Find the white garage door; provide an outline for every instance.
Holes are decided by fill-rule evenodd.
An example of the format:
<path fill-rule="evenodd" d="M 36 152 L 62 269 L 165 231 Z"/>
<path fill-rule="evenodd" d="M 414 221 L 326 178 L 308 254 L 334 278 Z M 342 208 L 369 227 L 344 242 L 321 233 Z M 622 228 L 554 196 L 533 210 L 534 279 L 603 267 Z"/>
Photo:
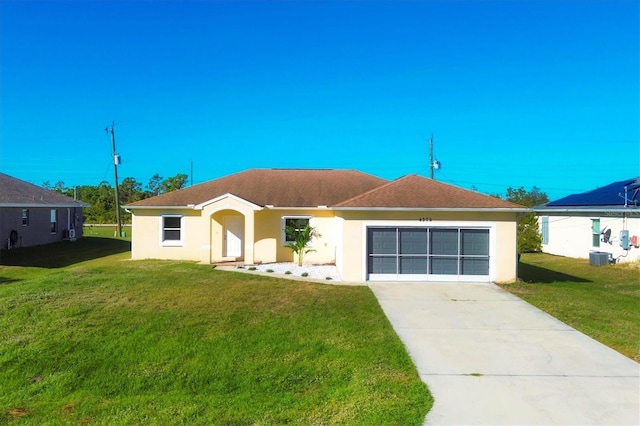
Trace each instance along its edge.
<path fill-rule="evenodd" d="M 443 281 L 489 281 L 489 240 L 489 228 L 435 227 L 367 227 L 367 280 L 413 281 L 418 280 Z"/>

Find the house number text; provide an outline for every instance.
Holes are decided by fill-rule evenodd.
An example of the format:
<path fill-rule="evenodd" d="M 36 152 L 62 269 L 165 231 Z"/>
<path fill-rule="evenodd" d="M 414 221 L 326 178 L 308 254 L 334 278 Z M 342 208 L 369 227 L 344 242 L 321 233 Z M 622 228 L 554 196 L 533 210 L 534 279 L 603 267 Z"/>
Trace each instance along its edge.
<path fill-rule="evenodd" d="M 432 220 L 432 218 L 428 217 L 420 217 L 419 220 L 421 222 L 431 222 Z"/>

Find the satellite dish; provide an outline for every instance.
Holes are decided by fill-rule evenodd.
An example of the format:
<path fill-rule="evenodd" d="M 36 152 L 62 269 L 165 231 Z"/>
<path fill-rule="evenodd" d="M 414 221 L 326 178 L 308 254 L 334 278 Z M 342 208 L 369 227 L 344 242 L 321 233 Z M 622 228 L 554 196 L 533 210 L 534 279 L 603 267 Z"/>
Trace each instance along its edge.
<path fill-rule="evenodd" d="M 437 170 L 439 170 L 441 167 L 441 163 L 438 161 L 434 161 L 433 164 L 433 168 Z"/>

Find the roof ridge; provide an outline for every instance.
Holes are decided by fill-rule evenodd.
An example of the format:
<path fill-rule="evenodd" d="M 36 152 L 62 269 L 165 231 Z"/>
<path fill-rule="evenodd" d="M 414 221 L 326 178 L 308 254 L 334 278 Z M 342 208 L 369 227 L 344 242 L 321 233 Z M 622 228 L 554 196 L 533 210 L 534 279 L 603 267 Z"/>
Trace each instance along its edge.
<path fill-rule="evenodd" d="M 341 202 L 333 205 L 332 207 L 338 207 L 346 203 L 354 201 L 358 199 L 366 196 L 376 191 L 380 190 L 400 181 L 404 180 L 409 177 L 414 176 L 419 176 L 414 174 L 408 174 L 410 175 L 405 175 L 395 179 L 387 182 L 377 187 L 370 190 L 364 192 Z"/>

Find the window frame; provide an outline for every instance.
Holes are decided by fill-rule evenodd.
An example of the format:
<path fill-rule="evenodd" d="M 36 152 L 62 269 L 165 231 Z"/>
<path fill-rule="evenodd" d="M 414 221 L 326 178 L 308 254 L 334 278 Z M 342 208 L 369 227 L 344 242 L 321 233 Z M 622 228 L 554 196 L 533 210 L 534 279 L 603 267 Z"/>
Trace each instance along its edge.
<path fill-rule="evenodd" d="M 600 227 L 601 223 L 600 218 L 591 218 L 591 236 L 592 242 L 591 240 L 592 247 L 600 247 L 600 238 L 601 232 Z M 596 228 L 596 223 L 597 225 L 597 231 Z"/>
<path fill-rule="evenodd" d="M 29 225 L 29 219 L 30 213 L 28 208 L 25 208 L 21 210 L 21 216 L 22 226 L 24 227 L 28 227 Z"/>
<path fill-rule="evenodd" d="M 306 220 L 309 225 L 312 226 L 312 216 L 308 215 L 286 215 L 281 217 L 281 245 L 286 247 L 286 244 L 294 242 L 294 240 L 287 240 L 287 236 L 285 231 L 286 225 L 287 220 L 293 219 L 294 220 Z M 309 247 L 313 246 L 313 238 L 308 245 Z"/>
<path fill-rule="evenodd" d="M 549 216 L 542 216 L 541 219 L 541 244 L 549 244 Z"/>
<path fill-rule="evenodd" d="M 179 214 L 164 214 L 160 216 L 159 227 L 159 235 L 160 245 L 166 247 L 176 247 L 183 246 L 184 244 L 185 223 L 184 218 L 186 216 Z M 169 218 L 173 219 L 178 218 L 180 222 L 180 226 L 178 228 L 174 227 L 169 227 L 165 225 L 165 219 Z M 166 238 L 165 233 L 167 231 L 176 231 L 176 229 L 179 233 L 179 239 L 170 239 Z"/>
<path fill-rule="evenodd" d="M 57 209 L 51 209 L 50 212 L 50 233 L 53 234 L 57 234 L 58 230 L 58 213 Z"/>

